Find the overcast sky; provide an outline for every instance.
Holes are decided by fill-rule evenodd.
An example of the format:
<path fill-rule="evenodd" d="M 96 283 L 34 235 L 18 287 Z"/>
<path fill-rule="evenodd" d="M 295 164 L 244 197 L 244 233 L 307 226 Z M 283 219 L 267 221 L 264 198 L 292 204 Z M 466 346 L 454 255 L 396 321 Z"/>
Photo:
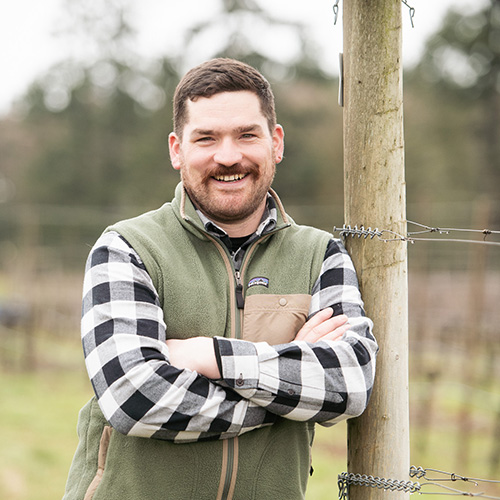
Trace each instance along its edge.
<path fill-rule="evenodd" d="M 7 112 L 13 100 L 24 93 L 30 83 L 41 73 L 53 64 L 69 56 L 74 56 L 75 48 L 67 46 L 60 37 L 54 35 L 61 20 L 61 7 L 65 0 L 0 0 L 0 115 Z M 135 18 L 139 32 L 137 49 L 148 57 L 171 53 L 176 54 L 182 49 L 179 45 L 180 35 L 186 27 L 205 18 L 217 4 L 217 0 L 186 0 L 180 1 L 136 0 Z M 336 73 L 338 68 L 338 55 L 342 50 L 342 21 L 341 16 L 334 26 L 333 6 L 336 0 L 311 0 L 307 2 L 284 0 L 262 1 L 262 4 L 277 17 L 300 20 L 307 24 L 321 54 L 325 67 Z M 412 29 L 408 8 L 403 4 L 403 50 L 404 64 L 408 66 L 417 61 L 427 37 L 439 28 L 444 14 L 451 5 L 463 10 L 466 14 L 484 4 L 486 0 L 406 0 L 408 4 L 415 8 L 414 25 Z M 290 51 L 291 41 L 276 33 L 258 33 L 257 39 L 275 54 L 286 56 Z M 206 55 L 200 52 L 196 57 L 201 60 L 193 60 L 194 65 L 210 55 L 209 46 Z M 340 0 L 340 14 L 342 10 L 342 0 Z"/>

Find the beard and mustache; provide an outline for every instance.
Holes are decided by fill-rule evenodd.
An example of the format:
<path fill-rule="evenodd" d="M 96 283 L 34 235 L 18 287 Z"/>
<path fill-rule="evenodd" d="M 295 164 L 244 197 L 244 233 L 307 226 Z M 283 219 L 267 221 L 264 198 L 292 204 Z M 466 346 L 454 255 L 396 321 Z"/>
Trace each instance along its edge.
<path fill-rule="evenodd" d="M 271 159 L 271 167 L 254 164 L 246 165 L 238 164 L 228 167 L 218 165 L 211 169 L 208 169 L 200 179 L 196 180 L 191 175 L 187 166 L 182 161 L 181 172 L 181 179 L 188 195 L 195 206 L 214 222 L 229 223 L 241 222 L 253 214 L 259 209 L 265 199 L 274 178 L 276 168 L 275 163 Z M 214 182 L 230 184 L 235 181 L 216 180 L 227 176 L 244 177 L 251 177 L 252 185 L 242 186 L 241 194 L 236 189 L 234 193 L 222 193 L 212 189 Z"/>

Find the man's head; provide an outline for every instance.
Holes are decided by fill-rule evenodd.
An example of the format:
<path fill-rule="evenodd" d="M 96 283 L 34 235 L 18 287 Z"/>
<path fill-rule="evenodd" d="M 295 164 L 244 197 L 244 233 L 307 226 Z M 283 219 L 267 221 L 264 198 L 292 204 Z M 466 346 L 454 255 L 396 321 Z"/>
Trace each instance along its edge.
<path fill-rule="evenodd" d="M 265 200 L 275 174 L 275 165 L 282 160 L 284 145 L 284 131 L 276 122 L 273 97 L 268 83 L 256 70 L 245 64 L 228 59 L 216 59 L 191 70 L 180 83 L 175 96 L 174 107 L 177 114 L 174 132 L 169 135 L 169 147 L 172 166 L 180 172 L 183 185 L 191 200 L 203 213 L 226 230 L 230 236 L 243 236 L 255 231 L 265 208 Z"/>
<path fill-rule="evenodd" d="M 188 101 L 195 101 L 201 97 L 208 98 L 216 94 L 224 92 L 247 91 L 255 93 L 259 99 L 262 112 L 268 123 L 269 131 L 273 131 L 276 124 L 276 118 L 274 96 L 269 83 L 255 68 L 236 60 L 225 58 L 217 58 L 203 63 L 188 71 L 178 84 L 174 96 L 174 131 L 181 139 L 185 125 L 188 120 Z"/>

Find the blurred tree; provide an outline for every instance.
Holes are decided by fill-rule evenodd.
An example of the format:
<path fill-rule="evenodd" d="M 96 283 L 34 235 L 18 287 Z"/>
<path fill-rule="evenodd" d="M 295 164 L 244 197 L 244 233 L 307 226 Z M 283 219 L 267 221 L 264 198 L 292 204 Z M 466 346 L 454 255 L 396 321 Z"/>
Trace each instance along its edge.
<path fill-rule="evenodd" d="M 61 203 L 93 204 L 102 207 L 115 207 L 164 201 L 166 184 L 173 185 L 176 181 L 155 182 L 150 179 L 166 177 L 166 140 L 170 111 L 165 109 L 167 92 L 171 92 L 178 80 L 177 73 L 169 59 L 155 61 L 142 59 L 134 51 L 134 33 L 129 20 L 130 1 L 125 0 L 90 4 L 77 0 L 66 0 L 65 28 L 60 31 L 69 44 L 82 44 L 84 49 L 76 59 L 64 61 L 49 70 L 33 84 L 26 98 L 28 112 L 26 121 L 34 134 L 46 136 L 41 142 L 40 153 L 31 164 L 27 195 L 31 201 L 54 204 Z"/>
<path fill-rule="evenodd" d="M 184 65 L 193 58 L 193 54 L 201 55 L 203 59 L 211 57 L 228 57 L 243 60 L 257 67 L 271 80 L 289 80 L 295 76 L 297 71 L 303 74 L 312 74 L 318 78 L 325 78 L 319 68 L 315 47 L 304 23 L 277 18 L 271 14 L 256 0 L 218 0 L 218 8 L 211 10 L 211 15 L 187 31 L 181 61 Z"/>
<path fill-rule="evenodd" d="M 461 211 L 461 207 L 468 207 L 477 197 L 480 190 L 477 172 L 478 156 L 478 138 L 470 132 L 477 115 L 478 103 L 472 100 L 464 100 L 454 93 L 434 85 L 430 85 L 414 72 L 407 72 L 405 76 L 404 91 L 405 124 L 405 153 L 408 211 L 408 219 L 420 221 L 427 220 L 427 224 L 441 225 L 468 225 L 469 209 Z"/>
<path fill-rule="evenodd" d="M 475 152 L 475 157 L 469 168 L 479 168 L 478 187 L 481 191 L 496 200 L 495 223 L 500 225 L 500 200 L 498 195 L 500 183 L 500 6 L 500 0 L 491 0 L 483 9 L 470 14 L 451 9 L 448 13 L 440 30 L 428 40 L 423 58 L 417 69 L 421 78 L 435 86 L 438 92 L 442 89 L 449 93 L 457 106 L 467 109 L 474 100 L 477 104 L 475 111 L 468 115 L 467 133 L 474 132 L 479 146 Z"/>

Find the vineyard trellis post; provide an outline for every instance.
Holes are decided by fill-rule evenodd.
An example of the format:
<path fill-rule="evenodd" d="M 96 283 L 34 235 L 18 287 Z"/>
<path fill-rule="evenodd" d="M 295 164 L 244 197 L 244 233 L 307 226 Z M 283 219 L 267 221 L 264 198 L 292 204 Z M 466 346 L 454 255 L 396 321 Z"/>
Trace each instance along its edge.
<path fill-rule="evenodd" d="M 402 13 L 401 0 L 346 0 L 343 4 L 343 43 L 344 166 L 345 224 L 386 228 L 402 235 L 406 235 L 406 199 L 404 173 L 403 101 L 402 94 Z M 380 348 L 377 363 L 377 376 L 370 403 L 364 415 L 348 422 L 348 468 L 350 472 L 400 480 L 408 479 L 409 465 L 408 327 L 407 242 L 401 241 L 388 243 L 360 237 L 347 237 L 346 244 L 356 266 L 367 313 L 374 321 L 376 334 Z M 378 499 L 387 498 L 387 491 L 359 486 L 350 486 L 350 500 Z M 397 500 L 409 498 L 409 492 L 391 492 L 391 497 Z"/>

